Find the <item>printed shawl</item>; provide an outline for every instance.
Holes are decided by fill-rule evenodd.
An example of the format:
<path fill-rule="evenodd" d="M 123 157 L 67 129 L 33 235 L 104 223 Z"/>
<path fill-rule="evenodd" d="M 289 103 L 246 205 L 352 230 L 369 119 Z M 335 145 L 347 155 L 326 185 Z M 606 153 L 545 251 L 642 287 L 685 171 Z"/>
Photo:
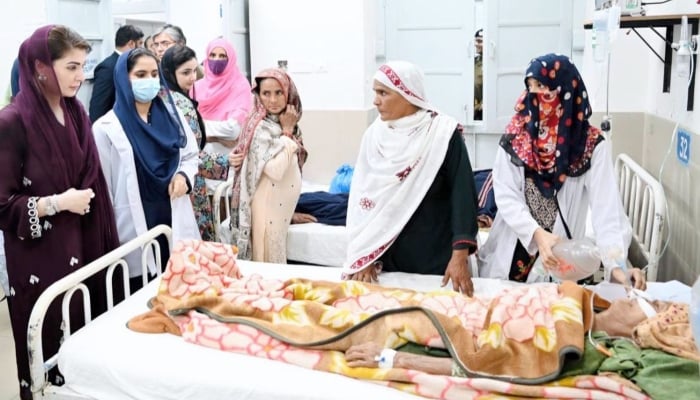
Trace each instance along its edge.
<path fill-rule="evenodd" d="M 294 82 L 284 70 L 275 68 L 261 71 L 255 78 L 253 86 L 254 106 L 246 122 L 234 152 L 246 155 L 240 170 L 235 176 L 232 190 L 231 215 L 231 228 L 235 242 L 239 250 L 240 259 L 250 259 L 252 255 L 250 243 L 252 220 L 252 212 L 251 207 L 254 194 L 266 163 L 284 149 L 284 144 L 281 138 L 282 128 L 279 122 L 279 117 L 268 113 L 261 100 L 258 91 L 260 81 L 269 78 L 277 80 L 280 84 L 287 100 L 285 104 L 292 105 L 296 108 L 300 119 L 302 114 L 302 103 Z M 301 169 L 307 157 L 307 153 L 303 146 L 301 130 L 297 127 L 293 136 L 299 147 L 298 154 L 299 168 Z"/>

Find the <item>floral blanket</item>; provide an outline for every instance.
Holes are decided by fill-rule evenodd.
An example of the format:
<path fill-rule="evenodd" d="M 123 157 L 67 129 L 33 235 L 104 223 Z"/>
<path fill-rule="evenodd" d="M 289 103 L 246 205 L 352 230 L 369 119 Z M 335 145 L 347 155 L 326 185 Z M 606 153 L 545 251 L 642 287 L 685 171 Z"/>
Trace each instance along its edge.
<path fill-rule="evenodd" d="M 220 350 L 236 352 L 368 380 L 429 398 L 445 399 L 486 398 L 495 393 L 511 397 L 616 399 L 621 398 L 644 399 L 648 398 L 620 379 L 598 376 L 580 376 L 556 380 L 565 358 L 583 354 L 585 325 L 589 323 L 585 308 L 587 293 L 575 284 L 520 286 L 508 289 L 494 299 L 469 298 L 452 291 L 423 292 L 383 287 L 351 281 L 333 282 L 292 279 L 285 281 L 265 279 L 257 275 L 242 277 L 236 265 L 236 247 L 209 242 L 183 241 L 175 245 L 157 296 L 151 303 L 157 305 L 150 314 L 136 317 L 129 322 L 129 327 L 140 332 L 178 332 L 184 340 Z M 353 345 L 371 341 L 385 347 L 396 348 L 409 342 L 432 347 L 445 348 L 471 378 L 440 376 L 405 369 L 350 368 L 345 361 L 344 350 Z"/>

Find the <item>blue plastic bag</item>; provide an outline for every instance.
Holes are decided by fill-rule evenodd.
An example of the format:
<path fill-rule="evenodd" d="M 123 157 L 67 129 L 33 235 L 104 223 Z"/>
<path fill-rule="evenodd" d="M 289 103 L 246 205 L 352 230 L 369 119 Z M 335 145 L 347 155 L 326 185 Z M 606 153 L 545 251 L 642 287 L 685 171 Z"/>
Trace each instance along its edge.
<path fill-rule="evenodd" d="M 329 189 L 329 193 L 349 193 L 354 168 L 348 164 L 343 164 L 337 169 L 335 177 L 331 181 Z"/>

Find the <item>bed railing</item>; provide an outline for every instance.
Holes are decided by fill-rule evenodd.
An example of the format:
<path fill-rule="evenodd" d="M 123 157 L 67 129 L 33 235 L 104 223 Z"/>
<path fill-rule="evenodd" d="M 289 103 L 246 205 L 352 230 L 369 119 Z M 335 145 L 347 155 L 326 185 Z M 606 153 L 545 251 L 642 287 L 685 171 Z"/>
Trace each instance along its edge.
<path fill-rule="evenodd" d="M 230 205 L 231 195 L 231 191 L 233 184 L 233 179 L 231 178 L 217 186 L 213 196 L 213 208 L 214 230 L 216 241 L 224 243 L 231 243 L 231 238 L 226 236 L 224 231 L 226 228 L 222 228 L 221 204 L 223 200 L 225 211 L 225 216 L 224 221 L 230 221 L 231 203 Z"/>
<path fill-rule="evenodd" d="M 642 254 L 646 262 L 645 268 L 648 281 L 657 281 L 658 264 L 662 249 L 662 236 L 666 214 L 666 200 L 662 185 L 642 167 L 626 154 L 619 154 L 616 160 L 615 169 L 623 206 L 631 224 L 633 232 L 633 243 Z"/>
<path fill-rule="evenodd" d="M 156 265 L 162 265 L 160 261 L 160 245 L 155 239 L 161 235 L 166 236 L 170 248 L 172 244 L 172 233 L 170 227 L 163 225 L 158 225 L 146 233 L 132 240 L 67 276 L 50 285 L 39 297 L 32 310 L 29 321 L 27 337 L 31 378 L 31 389 L 34 394 L 44 390 L 48 384 L 46 376 L 49 370 L 57 365 L 58 354 L 51 355 L 49 359 L 44 358 L 42 343 L 42 332 L 45 315 L 49 307 L 57 297 L 63 295 L 62 304 L 62 327 L 64 341 L 71 335 L 69 305 L 71 298 L 76 292 L 80 292 L 83 297 L 84 315 L 86 324 L 92 320 L 90 308 L 90 294 L 87 287 L 82 281 L 107 268 L 105 283 L 108 307 L 110 310 L 114 305 L 114 299 L 112 289 L 112 280 L 115 269 L 120 268 L 124 285 L 124 298 L 130 297 L 129 273 L 127 264 L 123 257 L 138 249 L 142 249 L 142 257 L 141 261 L 144 286 L 147 282 L 149 248 L 155 255 Z M 158 277 L 161 274 L 160 268 L 156 268 Z"/>

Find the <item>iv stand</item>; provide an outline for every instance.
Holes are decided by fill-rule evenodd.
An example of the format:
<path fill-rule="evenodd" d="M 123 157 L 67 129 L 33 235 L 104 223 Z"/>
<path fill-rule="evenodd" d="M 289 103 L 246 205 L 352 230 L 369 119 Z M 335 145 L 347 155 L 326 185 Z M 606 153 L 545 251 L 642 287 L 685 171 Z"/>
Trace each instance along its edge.
<path fill-rule="evenodd" d="M 606 76 L 606 112 L 605 116 L 603 116 L 601 124 L 601 129 L 604 133 L 605 137 L 611 140 L 613 138 L 608 135 L 611 130 L 611 117 L 609 113 L 609 106 L 610 84 L 610 70 L 611 56 L 611 52 L 608 48 L 607 60 L 607 64 L 606 69 L 607 69 Z"/>

